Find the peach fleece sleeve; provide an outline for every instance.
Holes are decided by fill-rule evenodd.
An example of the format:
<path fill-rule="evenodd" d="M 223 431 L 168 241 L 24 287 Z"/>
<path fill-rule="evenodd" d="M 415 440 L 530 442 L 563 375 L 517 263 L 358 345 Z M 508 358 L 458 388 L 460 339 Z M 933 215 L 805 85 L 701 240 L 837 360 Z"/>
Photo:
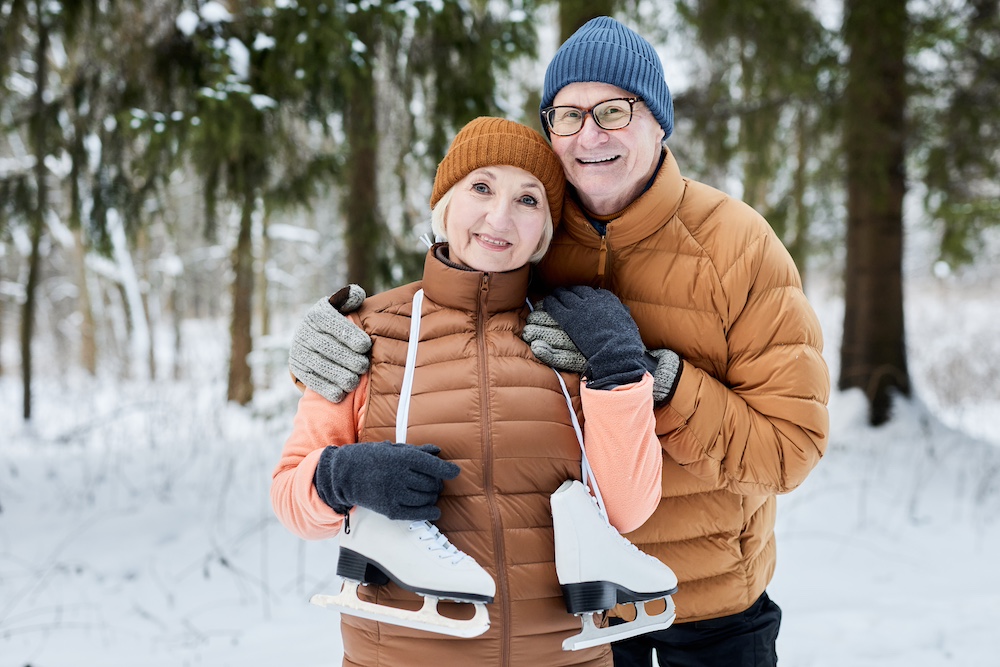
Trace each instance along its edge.
<path fill-rule="evenodd" d="M 584 440 L 588 460 L 597 480 L 611 523 L 623 534 L 639 528 L 652 514 L 661 499 L 662 449 L 656 436 L 652 394 L 653 378 L 648 372 L 640 382 L 608 390 L 589 389 L 581 381 L 581 397 L 585 417 Z"/>
<path fill-rule="evenodd" d="M 300 398 L 291 433 L 285 443 L 280 460 L 272 475 L 271 498 L 273 508 L 281 523 L 297 536 L 311 540 L 329 538 L 339 533 L 344 518 L 324 503 L 317 493 L 313 482 L 316 469 L 325 446 L 356 443 L 364 409 L 364 401 L 367 394 L 368 374 L 362 377 L 358 388 L 339 403 L 333 403 L 308 388 Z"/>

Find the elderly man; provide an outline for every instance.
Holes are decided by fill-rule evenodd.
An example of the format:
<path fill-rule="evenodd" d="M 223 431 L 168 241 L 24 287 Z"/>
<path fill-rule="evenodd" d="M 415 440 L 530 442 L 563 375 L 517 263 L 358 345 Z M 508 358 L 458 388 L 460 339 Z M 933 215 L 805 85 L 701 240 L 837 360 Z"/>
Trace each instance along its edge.
<path fill-rule="evenodd" d="M 665 143 L 673 131 L 673 106 L 658 54 L 646 40 L 614 19 L 600 16 L 584 25 L 560 47 L 546 71 L 541 109 L 542 122 L 570 182 L 559 228 L 538 273 L 546 289 L 577 284 L 611 289 L 630 309 L 646 346 L 658 361 L 655 372 L 656 424 L 663 452 L 662 498 L 653 516 L 628 539 L 672 568 L 678 577 L 677 622 L 668 628 L 613 644 L 615 667 L 650 664 L 654 648 L 660 665 L 678 667 L 774 665 L 781 611 L 764 592 L 775 568 L 775 495 L 796 489 L 823 456 L 828 434 L 829 373 L 822 356 L 821 330 L 791 258 L 765 220 L 749 206 L 703 184 L 684 178 Z M 323 300 L 312 310 L 293 341 L 290 365 L 294 375 L 333 400 L 364 370 L 365 338 Z M 570 339 L 544 311 L 534 312 L 523 334 L 540 360 L 563 370 L 584 371 L 585 362 Z M 618 616 L 630 620 L 631 609 L 618 608 Z M 354 287 L 351 301 L 365 297 Z"/>

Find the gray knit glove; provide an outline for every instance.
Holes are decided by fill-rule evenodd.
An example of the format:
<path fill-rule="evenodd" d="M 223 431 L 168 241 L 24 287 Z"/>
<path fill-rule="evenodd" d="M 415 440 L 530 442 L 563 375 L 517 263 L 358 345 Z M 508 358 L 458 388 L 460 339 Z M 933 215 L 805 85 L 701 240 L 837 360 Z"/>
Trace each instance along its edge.
<path fill-rule="evenodd" d="M 358 309 L 366 297 L 365 291 L 360 286 L 352 284 L 340 290 L 327 299 L 322 299 L 311 307 L 295 332 L 289 351 L 289 368 L 293 376 L 307 387 L 333 402 L 339 402 L 350 392 L 357 388 L 361 376 L 369 370 L 368 353 L 372 345 L 370 337 L 359 327 L 343 315 Z"/>
<path fill-rule="evenodd" d="M 587 360 L 565 331 L 551 315 L 543 309 L 541 300 L 527 318 L 527 323 L 521 335 L 522 339 L 529 345 L 534 355 L 543 363 L 558 370 L 582 374 L 586 366 Z"/>
<path fill-rule="evenodd" d="M 655 358 L 657 362 L 655 370 L 653 374 L 654 378 L 653 393 L 654 404 L 660 405 L 668 403 L 673 396 L 680 378 L 683 365 L 682 361 L 676 353 L 668 349 L 649 350 L 647 354 Z"/>
<path fill-rule="evenodd" d="M 461 470 L 456 464 L 439 458 L 440 448 L 430 444 L 415 446 L 409 444 L 381 441 L 359 443 L 340 447 L 330 446 L 324 449 L 314 476 L 314 485 L 319 496 L 330 507 L 343 515 L 356 505 L 366 507 L 391 519 L 406 520 L 435 520 L 441 517 L 436 504 L 445 480 L 454 479 Z"/>

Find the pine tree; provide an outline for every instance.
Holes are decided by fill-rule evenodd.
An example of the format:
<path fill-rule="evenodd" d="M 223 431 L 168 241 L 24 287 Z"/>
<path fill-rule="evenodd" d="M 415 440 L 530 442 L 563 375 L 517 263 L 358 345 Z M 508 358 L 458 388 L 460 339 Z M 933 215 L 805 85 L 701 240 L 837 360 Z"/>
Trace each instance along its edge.
<path fill-rule="evenodd" d="M 956 267 L 974 260 L 983 232 L 1000 223 L 1000 127 L 996 111 L 1000 106 L 1000 2 L 996 0 L 975 0 L 961 4 L 957 12 L 954 3 L 936 2 L 926 3 L 912 19 L 911 49 L 939 57 L 912 58 L 912 109 L 909 117 L 913 127 L 910 150 L 915 176 L 925 185 L 925 205 L 929 218 L 939 223 L 941 231 L 941 260 Z"/>
<path fill-rule="evenodd" d="M 303 136 L 302 119 L 330 107 L 331 87 L 319 80 L 325 63 L 343 52 L 343 24 L 320 9 L 325 3 L 284 3 L 280 9 L 265 3 L 247 2 L 233 15 L 216 3 L 202 5 L 199 13 L 187 8 L 176 18 L 177 31 L 162 40 L 156 65 L 159 98 L 180 121 L 170 127 L 168 149 L 188 160 L 202 179 L 207 236 L 212 239 L 217 232 L 219 197 L 236 208 L 238 221 L 231 257 L 233 280 L 231 287 L 230 352 L 227 398 L 243 405 L 252 400 L 254 387 L 249 360 L 253 347 L 252 322 L 255 283 L 254 220 L 270 202 L 304 204 L 304 198 L 294 196 L 284 178 L 304 191 L 333 172 L 336 162 L 326 150 L 312 143 L 300 148 L 295 143 Z"/>
<path fill-rule="evenodd" d="M 810 207 L 806 193 L 826 188 L 827 172 L 837 157 L 828 139 L 834 130 L 839 67 L 832 36 L 800 0 L 772 2 L 761 0 L 681 0 L 676 4 L 681 21 L 692 33 L 705 61 L 691 87 L 677 95 L 678 120 L 685 132 L 675 140 L 679 150 L 692 151 L 686 166 L 689 171 L 720 185 L 732 174 L 742 185 L 741 198 L 763 214 L 790 250 L 802 274 L 806 272 L 812 228 L 824 222 L 824 197 Z"/>
<path fill-rule="evenodd" d="M 20 137 L 30 153 L 16 159 L 17 166 L 0 172 L 0 222 L 4 225 L 24 224 L 30 246 L 24 287 L 25 296 L 20 319 L 20 343 L 23 399 L 22 416 L 28 422 L 32 414 L 33 347 L 42 265 L 41 249 L 46 233 L 46 221 L 50 215 L 57 215 L 52 202 L 53 177 L 46 160 L 70 149 L 70 140 L 60 118 L 71 110 L 76 80 L 60 69 L 53 56 L 53 44 L 59 45 L 61 52 L 72 52 L 82 32 L 81 26 L 92 25 L 97 15 L 114 7 L 114 3 L 107 3 L 100 8 L 94 3 L 82 0 L 53 3 L 40 0 L 8 0 L 0 4 L 0 16 L 4 22 L 0 44 L 0 77 L 6 82 L 12 75 L 23 81 L 21 94 L 4 95 L 0 107 L 0 115 L 5 119 L 6 130 Z"/>
<path fill-rule="evenodd" d="M 870 405 L 869 421 L 876 426 L 889 420 L 893 392 L 909 396 L 911 388 L 906 361 L 902 280 L 903 234 L 903 198 L 906 190 L 904 163 L 907 132 L 904 115 L 907 104 L 906 67 L 906 40 L 909 24 L 905 0 L 847 0 L 844 25 L 845 42 L 850 50 L 844 102 L 844 150 L 846 158 L 847 199 L 847 251 L 845 271 L 845 312 L 839 388 L 859 388 L 866 392 Z"/>
<path fill-rule="evenodd" d="M 381 73 L 377 90 L 377 107 L 395 110 L 380 117 L 379 137 L 391 136 L 394 143 L 379 151 L 385 162 L 379 166 L 379 172 L 391 166 L 399 186 L 397 198 L 404 203 L 413 191 L 429 193 L 432 176 L 457 129 L 476 116 L 496 114 L 506 116 L 517 115 L 518 107 L 501 97 L 499 83 L 515 63 L 535 56 L 537 36 L 533 20 L 537 8 L 534 0 L 513 0 L 506 5 L 485 1 L 444 0 L 440 2 L 418 2 L 390 32 L 383 28 L 378 44 L 366 50 L 368 66 Z M 416 278 L 422 265 L 422 254 L 394 243 L 348 249 L 364 257 L 361 261 L 377 267 L 370 276 L 376 289 Z M 414 210 L 405 205 L 399 232 L 406 238 L 415 218 L 428 219 L 423 197 Z M 376 210 L 385 209 L 384 202 L 377 202 Z M 379 219 L 378 226 L 384 229 L 387 223 Z M 385 239 L 385 233 L 373 238 Z M 394 126 L 395 132 L 384 132 Z"/>

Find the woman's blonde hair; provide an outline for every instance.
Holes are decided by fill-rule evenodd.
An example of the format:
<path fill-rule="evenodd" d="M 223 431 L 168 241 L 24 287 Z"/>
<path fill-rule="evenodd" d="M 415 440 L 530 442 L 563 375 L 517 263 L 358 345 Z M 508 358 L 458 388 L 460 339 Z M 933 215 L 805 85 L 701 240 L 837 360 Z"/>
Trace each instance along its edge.
<path fill-rule="evenodd" d="M 435 236 L 447 241 L 446 218 L 447 209 L 457 185 L 456 183 L 440 197 L 432 208 L 431 217 L 432 230 Z M 551 210 L 549 206 L 542 206 L 546 218 L 538 248 L 529 258 L 529 263 L 536 263 L 541 260 L 547 251 L 553 237 L 554 228 Z"/>

